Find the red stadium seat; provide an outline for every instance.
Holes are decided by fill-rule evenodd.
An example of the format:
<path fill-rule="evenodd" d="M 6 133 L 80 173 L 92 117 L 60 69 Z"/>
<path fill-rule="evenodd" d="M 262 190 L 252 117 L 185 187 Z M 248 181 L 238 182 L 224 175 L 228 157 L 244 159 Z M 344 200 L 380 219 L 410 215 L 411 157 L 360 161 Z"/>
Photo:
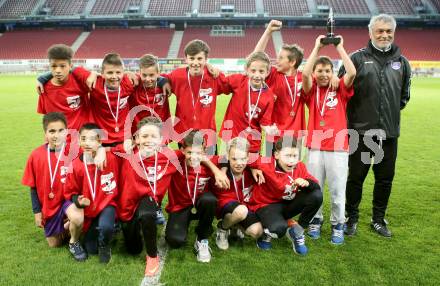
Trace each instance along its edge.
<path fill-rule="evenodd" d="M 376 0 L 376 4 L 380 13 L 384 13 L 396 15 L 410 15 L 415 14 L 414 6 L 423 6 L 423 4 L 421 0 L 404 0 L 398 1 L 398 3 L 395 2 L 397 1 L 389 0 Z"/>
<path fill-rule="evenodd" d="M 190 40 L 199 39 L 207 42 L 210 47 L 211 51 L 209 55 L 210 58 L 243 58 L 252 52 L 256 44 L 264 31 L 264 28 L 250 28 L 245 30 L 245 37 L 240 37 L 210 36 L 210 29 L 206 28 L 189 28 L 185 30 L 180 49 L 179 57 L 184 57 L 184 47 Z M 275 58 L 275 52 L 272 40 L 270 40 L 267 47 L 267 52 L 271 58 Z"/>
<path fill-rule="evenodd" d="M 146 53 L 152 53 L 159 57 L 165 58 L 167 55 L 171 40 L 174 30 L 157 28 L 155 29 L 110 29 L 94 30 L 80 47 L 76 54 L 76 58 L 102 58 L 106 53 L 113 52 L 120 53 L 123 58 L 138 58 Z"/>
<path fill-rule="evenodd" d="M 72 45 L 76 39 L 77 39 L 81 32 L 80 30 L 28 30 L 26 31 L 19 31 L 7 32 L 0 37 L 0 59 L 42 59 L 47 58 L 47 50 L 52 44 L 63 43 L 68 45 Z"/>

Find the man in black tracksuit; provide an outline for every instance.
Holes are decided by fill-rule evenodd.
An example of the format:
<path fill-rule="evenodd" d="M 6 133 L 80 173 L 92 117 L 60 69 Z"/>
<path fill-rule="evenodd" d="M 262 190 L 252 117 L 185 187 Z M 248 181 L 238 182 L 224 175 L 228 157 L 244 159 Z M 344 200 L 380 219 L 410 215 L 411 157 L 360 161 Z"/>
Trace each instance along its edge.
<path fill-rule="evenodd" d="M 391 237 L 391 233 L 387 227 L 387 223 L 384 219 L 393 181 L 397 152 L 398 138 L 400 134 L 400 110 L 404 108 L 410 99 L 410 87 L 411 69 L 408 61 L 401 53 L 399 47 L 393 44 L 396 22 L 392 16 L 384 14 L 372 17 L 369 25 L 370 39 L 368 46 L 353 53 L 351 59 L 356 67 L 357 73 L 354 83 L 354 95 L 348 104 L 347 110 L 348 128 L 357 131 L 359 135 L 359 143 L 350 140 L 349 171 L 346 188 L 346 213 L 348 218 L 345 228 L 346 235 L 355 235 L 359 216 L 359 206 L 362 196 L 362 186 L 372 163 L 375 179 L 373 198 L 373 212 L 371 224 L 372 229 L 382 236 Z M 345 73 L 343 66 L 340 71 L 340 77 Z M 375 159 L 373 164 L 371 160 L 372 155 Z"/>

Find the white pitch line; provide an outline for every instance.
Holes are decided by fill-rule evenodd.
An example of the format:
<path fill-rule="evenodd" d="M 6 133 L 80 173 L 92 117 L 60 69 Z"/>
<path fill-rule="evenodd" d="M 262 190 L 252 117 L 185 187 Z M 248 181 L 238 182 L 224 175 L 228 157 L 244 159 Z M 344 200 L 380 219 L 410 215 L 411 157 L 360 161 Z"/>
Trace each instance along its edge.
<path fill-rule="evenodd" d="M 165 240 L 165 234 L 166 224 L 165 222 L 160 238 L 159 238 L 157 247 L 158 249 L 158 254 L 160 258 L 160 264 L 158 274 L 152 277 L 144 277 L 141 283 L 141 286 L 157 286 L 166 285 L 162 283 L 160 281 L 161 274 L 164 267 L 166 257 L 168 250 L 168 246 Z"/>

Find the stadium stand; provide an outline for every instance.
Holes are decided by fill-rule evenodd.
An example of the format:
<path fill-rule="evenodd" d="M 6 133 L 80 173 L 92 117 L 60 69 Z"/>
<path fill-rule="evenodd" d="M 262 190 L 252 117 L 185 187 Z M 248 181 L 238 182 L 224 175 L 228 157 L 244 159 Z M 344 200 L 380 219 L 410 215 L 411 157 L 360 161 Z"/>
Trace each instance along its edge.
<path fill-rule="evenodd" d="M 92 31 L 88 38 L 85 41 L 78 50 L 75 56 L 77 58 L 102 58 L 106 53 L 113 52 L 120 53 L 123 58 L 137 58 L 146 53 L 152 53 L 157 56 L 164 58 L 166 57 L 174 30 L 170 29 L 164 29 L 156 28 L 154 29 L 100 29 Z"/>
<path fill-rule="evenodd" d="M 438 12 L 440 12 L 440 0 L 430 0 L 430 1 L 433 5 L 437 11 Z"/>
<path fill-rule="evenodd" d="M 49 8 L 50 10 L 50 14 L 55 16 L 74 15 L 82 14 L 86 5 L 89 1 L 90 0 L 78 0 L 74 1 L 66 0 L 47 0 L 44 5 L 44 8 Z"/>
<path fill-rule="evenodd" d="M 415 14 L 415 10 L 414 7 L 419 6 L 424 6 L 421 0 L 401 0 L 397 2 L 393 0 L 375 0 L 378 9 L 380 13 L 386 13 L 396 15 L 410 15 Z"/>
<path fill-rule="evenodd" d="M 181 16 L 185 15 L 191 11 L 192 0 L 172 0 L 168 1 L 156 0 L 151 0 L 147 11 L 150 15 L 155 16 Z"/>
<path fill-rule="evenodd" d="M 106 0 L 96 0 L 96 1 L 91 11 L 92 16 L 93 15 L 111 15 L 120 14 L 125 12 L 129 6 L 139 6 L 142 4 L 142 0 L 114 0 L 110 1 Z"/>
<path fill-rule="evenodd" d="M 256 13 L 255 0 L 203 0 L 205 1 L 200 1 L 200 7 L 199 12 L 202 13 L 215 13 L 220 11 L 221 5 L 234 5 L 235 11 L 235 12 L 242 13 Z"/>
<path fill-rule="evenodd" d="M 190 40 L 199 39 L 207 42 L 210 47 L 211 51 L 209 55 L 210 58 L 243 58 L 252 52 L 255 46 L 262 34 L 264 30 L 263 28 L 250 28 L 245 30 L 245 37 L 232 37 L 210 36 L 210 29 L 204 28 L 189 28 L 185 30 L 180 49 L 179 57 L 184 57 L 184 47 Z M 272 40 L 269 41 L 267 48 L 267 53 L 272 57 L 276 57 Z"/>
<path fill-rule="evenodd" d="M 297 16 L 302 16 L 309 12 L 307 4 L 307 0 L 281 0 L 277 1 L 269 0 L 263 0 L 265 11 L 267 11 L 269 15 L 278 16 L 282 15 Z"/>
<path fill-rule="evenodd" d="M 19 31 L 7 32 L 0 37 L 0 59 L 42 59 L 47 57 L 47 50 L 52 44 L 61 43 L 72 45 L 81 32 L 80 30 L 29 30 L 27 31 Z"/>
<path fill-rule="evenodd" d="M 0 8 L 0 18 L 5 19 L 9 19 L 20 18 L 31 14 L 31 13 L 39 1 L 40 0 L 29 0 L 25 1 L 21 0 L 6 0 Z"/>
<path fill-rule="evenodd" d="M 329 7 L 332 7 L 335 14 L 352 15 L 358 14 L 362 15 L 366 15 L 370 14 L 370 12 L 366 3 L 365 0 L 316 0 L 317 5 L 325 5 Z"/>

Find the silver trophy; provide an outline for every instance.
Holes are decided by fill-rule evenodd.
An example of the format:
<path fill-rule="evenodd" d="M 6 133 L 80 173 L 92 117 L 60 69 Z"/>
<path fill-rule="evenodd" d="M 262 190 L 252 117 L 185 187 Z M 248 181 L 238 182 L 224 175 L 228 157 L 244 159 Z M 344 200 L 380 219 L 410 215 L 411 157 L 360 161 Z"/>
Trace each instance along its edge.
<path fill-rule="evenodd" d="M 333 11 L 331 7 L 329 13 L 329 14 L 327 22 L 327 33 L 326 37 L 321 39 L 321 43 L 324 45 L 327 45 L 332 44 L 336 46 L 340 43 L 341 39 L 336 37 L 335 38 L 334 30 L 334 26 L 335 20 L 334 22 Z"/>

